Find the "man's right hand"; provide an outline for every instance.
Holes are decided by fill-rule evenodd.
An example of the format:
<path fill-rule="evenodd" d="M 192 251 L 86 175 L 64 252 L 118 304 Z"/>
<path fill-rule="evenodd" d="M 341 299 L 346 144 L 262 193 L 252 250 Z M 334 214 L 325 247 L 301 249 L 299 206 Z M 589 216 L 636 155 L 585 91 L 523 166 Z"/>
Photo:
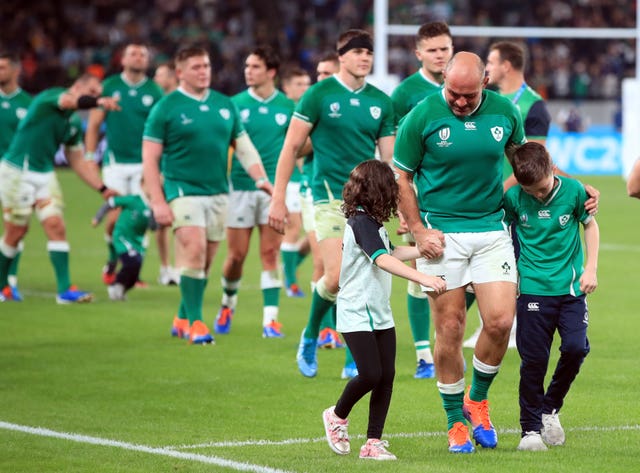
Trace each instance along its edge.
<path fill-rule="evenodd" d="M 288 210 L 283 200 L 282 202 L 278 201 L 272 200 L 270 205 L 269 212 L 268 222 L 269 226 L 279 233 L 284 235 L 286 221 L 287 221 L 289 214 Z"/>
<path fill-rule="evenodd" d="M 441 256 L 444 252 L 445 240 L 444 235 L 440 230 L 426 229 L 413 233 L 416 244 L 422 256 L 428 259 L 433 259 Z"/>
<path fill-rule="evenodd" d="M 152 210 L 155 221 L 160 225 L 166 226 L 170 226 L 174 220 L 174 216 L 172 211 L 167 202 L 161 202 L 159 203 L 152 204 Z"/>

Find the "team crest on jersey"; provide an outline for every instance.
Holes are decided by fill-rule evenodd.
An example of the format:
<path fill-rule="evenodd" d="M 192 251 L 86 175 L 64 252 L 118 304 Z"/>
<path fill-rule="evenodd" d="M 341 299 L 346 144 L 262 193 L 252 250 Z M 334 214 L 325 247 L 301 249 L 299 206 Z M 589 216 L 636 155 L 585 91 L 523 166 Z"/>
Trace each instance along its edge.
<path fill-rule="evenodd" d="M 17 108 L 16 111 L 16 117 L 20 120 L 21 120 L 25 117 L 27 113 L 27 109 L 23 108 Z"/>
<path fill-rule="evenodd" d="M 230 114 L 231 114 L 229 109 L 223 108 L 225 109 L 220 109 L 219 112 L 220 114 L 223 119 L 227 120 L 230 118 Z"/>
<path fill-rule="evenodd" d="M 439 129 L 438 136 L 441 140 L 435 144 L 441 148 L 450 146 L 452 144 L 449 140 L 451 131 L 449 127 Z"/>
<path fill-rule="evenodd" d="M 128 94 L 129 96 L 133 97 L 137 96 L 137 90 L 133 89 L 129 89 Z"/>
<path fill-rule="evenodd" d="M 141 99 L 144 106 L 148 107 L 152 105 L 154 102 L 154 100 L 152 96 L 151 95 L 145 94 Z"/>
<path fill-rule="evenodd" d="M 499 126 L 496 126 L 491 128 L 491 132 L 494 139 L 498 142 L 502 140 L 504 133 L 503 127 Z"/>
<path fill-rule="evenodd" d="M 250 114 L 250 110 L 248 109 L 242 109 L 240 112 L 241 119 L 243 123 L 244 123 L 248 122 Z"/>
<path fill-rule="evenodd" d="M 4 109 L 8 109 L 10 106 L 9 102 L 3 101 L 1 105 L 2 108 Z"/>
<path fill-rule="evenodd" d="M 376 120 L 380 118 L 381 114 L 381 108 L 377 106 L 371 106 L 369 109 L 371 116 Z"/>
<path fill-rule="evenodd" d="M 563 229 L 566 226 L 570 219 L 570 215 L 566 214 L 565 215 L 561 215 L 558 220 L 559 220 L 560 225 Z"/>
<path fill-rule="evenodd" d="M 340 103 L 338 102 L 334 102 L 329 105 L 330 110 L 329 117 L 334 118 L 338 118 L 342 115 L 339 113 L 340 109 Z"/>
<path fill-rule="evenodd" d="M 287 120 L 287 115 L 283 113 L 276 113 L 275 118 L 276 123 L 280 126 L 282 126 L 286 124 Z"/>

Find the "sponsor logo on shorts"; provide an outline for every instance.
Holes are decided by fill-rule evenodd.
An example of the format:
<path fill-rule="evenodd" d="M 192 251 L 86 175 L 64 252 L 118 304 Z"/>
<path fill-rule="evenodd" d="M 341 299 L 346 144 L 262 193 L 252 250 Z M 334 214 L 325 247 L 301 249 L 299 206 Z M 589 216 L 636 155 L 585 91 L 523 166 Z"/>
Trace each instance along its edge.
<path fill-rule="evenodd" d="M 589 323 L 589 318 L 588 311 L 585 311 L 583 318 L 583 323 L 586 325 L 590 324 Z"/>
<path fill-rule="evenodd" d="M 537 312 L 540 310 L 539 306 L 539 302 L 529 302 L 527 305 L 527 310 L 530 312 Z"/>
<path fill-rule="evenodd" d="M 503 270 L 503 274 L 507 275 L 511 273 L 511 268 L 509 264 L 505 261 L 502 265 L 501 267 Z"/>

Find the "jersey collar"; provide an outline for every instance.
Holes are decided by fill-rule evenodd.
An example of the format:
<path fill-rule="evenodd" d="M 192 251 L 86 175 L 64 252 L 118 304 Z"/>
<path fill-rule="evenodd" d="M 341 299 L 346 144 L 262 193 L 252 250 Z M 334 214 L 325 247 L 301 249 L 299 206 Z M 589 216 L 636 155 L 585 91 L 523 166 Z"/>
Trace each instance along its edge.
<path fill-rule="evenodd" d="M 332 75 L 338 83 L 343 87 L 349 91 L 353 93 L 359 93 L 365 89 L 367 85 L 367 81 L 365 80 L 362 87 L 361 87 L 357 89 L 352 89 L 347 85 L 339 78 L 337 74 Z"/>
<path fill-rule="evenodd" d="M 427 82 L 439 88 L 442 87 L 442 84 L 435 81 L 431 79 L 425 74 L 423 68 L 422 70 L 422 66 L 418 71 L 421 77 Z"/>
<path fill-rule="evenodd" d="M 120 75 L 120 76 L 123 82 L 130 87 L 134 88 L 138 88 L 140 87 L 147 82 L 148 78 L 145 77 L 139 81 L 135 83 L 131 82 L 127 78 L 123 71 Z"/>
<path fill-rule="evenodd" d="M 20 87 L 17 87 L 14 91 L 8 94 L 5 94 L 1 89 L 0 92 L 0 97 L 4 98 L 5 99 L 10 99 L 18 95 L 22 90 Z"/>
<path fill-rule="evenodd" d="M 267 103 L 273 100 L 278 94 L 278 89 L 274 89 L 274 91 L 269 97 L 265 98 L 260 97 L 260 96 L 253 91 L 253 89 L 249 88 L 248 87 L 247 91 L 250 96 L 255 100 L 262 103 Z"/>
<path fill-rule="evenodd" d="M 187 92 L 181 87 L 180 86 L 176 89 L 184 95 L 194 100 L 199 102 L 203 102 L 207 100 L 210 94 L 210 90 L 208 88 L 205 92 L 205 93 L 202 98 L 200 98 L 194 95 Z"/>

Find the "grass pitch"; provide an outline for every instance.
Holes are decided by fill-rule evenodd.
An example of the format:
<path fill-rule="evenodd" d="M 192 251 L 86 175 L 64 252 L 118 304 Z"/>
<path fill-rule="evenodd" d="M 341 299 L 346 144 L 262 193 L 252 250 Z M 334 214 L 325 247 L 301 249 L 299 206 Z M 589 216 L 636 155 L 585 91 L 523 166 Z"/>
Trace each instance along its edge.
<path fill-rule="evenodd" d="M 65 196 L 73 282 L 97 295 L 94 304 L 63 307 L 55 304 L 55 285 L 42 231 L 35 219 L 27 238 L 19 275 L 25 303 L 0 303 L 0 472 L 269 472 L 384 471 L 419 472 L 517 472 L 637 471 L 640 451 L 640 425 L 636 400 L 640 370 L 636 352 L 640 321 L 637 317 L 640 201 L 628 198 L 620 177 L 588 177 L 583 179 L 601 190 L 599 288 L 589 299 L 591 352 L 568 396 L 561 418 L 568 435 L 566 445 L 543 452 L 516 452 L 519 436 L 517 391 L 519 359 L 516 350 L 509 350 L 491 391 L 492 419 L 500 434 L 499 448 L 470 455 L 450 455 L 446 447 L 446 421 L 434 380 L 413 380 L 414 354 L 405 305 L 406 283 L 396 278 L 392 303 L 398 330 L 397 377 L 384 435 L 399 460 L 392 463 L 364 462 L 356 457 L 365 436 L 368 405 L 366 397 L 349 416 L 353 454 L 339 458 L 326 446 L 320 412 L 335 402 L 345 384 L 339 377 L 344 358 L 343 350 L 319 351 L 319 375 L 312 380 L 301 377 L 295 363 L 296 342 L 308 316 L 309 297 L 292 300 L 281 294 L 281 319 L 286 337 L 280 340 L 261 339 L 260 271 L 255 244 L 247 262 L 231 334 L 216 337 L 216 346 L 191 346 L 168 335 L 178 301 L 178 288 L 156 285 L 158 269 L 155 244 L 151 241 L 142 276 L 151 287 L 132 290 L 126 303 L 110 302 L 99 276 L 106 253 L 101 230 L 91 228 L 89 222 L 101 200 L 69 171 L 58 171 Z M 224 244 L 213 265 L 205 298 L 205 321 L 211 325 L 217 311 L 221 292 L 219 284 Z M 300 272 L 302 288 L 308 288 L 310 261 L 305 261 Z M 477 325 L 476 309 L 472 308 L 466 333 L 471 333 Z M 464 350 L 468 366 L 473 353 Z M 556 342 L 552 362 L 557 360 Z"/>

